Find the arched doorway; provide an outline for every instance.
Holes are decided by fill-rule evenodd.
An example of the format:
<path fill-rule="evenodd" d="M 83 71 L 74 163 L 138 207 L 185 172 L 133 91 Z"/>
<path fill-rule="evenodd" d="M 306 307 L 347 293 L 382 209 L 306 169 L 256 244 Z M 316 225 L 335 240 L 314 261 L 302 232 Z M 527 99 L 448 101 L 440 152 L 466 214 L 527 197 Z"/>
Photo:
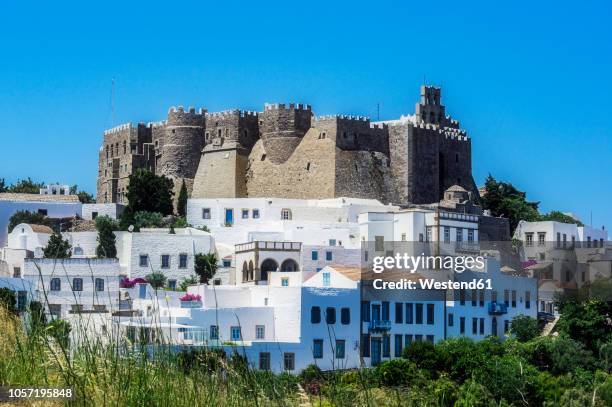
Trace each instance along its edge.
<path fill-rule="evenodd" d="M 248 273 L 247 264 L 246 260 L 243 264 L 242 269 L 242 281 L 245 282 L 248 280 Z"/>
<path fill-rule="evenodd" d="M 262 262 L 262 263 L 260 267 L 261 272 L 261 276 L 260 280 L 265 281 L 269 280 L 268 279 L 268 273 L 277 271 L 279 267 L 277 262 L 273 259 L 267 259 Z"/>
<path fill-rule="evenodd" d="M 295 260 L 291 259 L 287 259 L 281 263 L 281 271 L 286 272 L 295 272 L 299 270 L 299 268 L 298 264 Z"/>
<path fill-rule="evenodd" d="M 254 278 L 254 270 L 253 261 L 251 260 L 249 261 L 248 270 L 248 274 L 247 279 L 248 281 L 252 281 Z"/>

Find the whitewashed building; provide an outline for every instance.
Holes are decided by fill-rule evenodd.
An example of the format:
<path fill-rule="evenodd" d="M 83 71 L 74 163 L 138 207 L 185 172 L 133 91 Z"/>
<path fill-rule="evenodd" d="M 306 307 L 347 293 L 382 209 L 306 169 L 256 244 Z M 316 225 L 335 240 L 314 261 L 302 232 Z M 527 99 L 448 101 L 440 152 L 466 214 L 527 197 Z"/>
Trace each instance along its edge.
<path fill-rule="evenodd" d="M 35 258 L 25 260 L 23 278 L 32 282 L 37 297 L 43 304 L 49 314 L 59 318 L 66 318 L 69 314 L 90 313 L 109 313 L 113 310 L 119 310 L 119 277 L 120 269 L 118 259 L 99 259 L 81 258 L 57 259 Z"/>
<path fill-rule="evenodd" d="M 124 205 L 117 203 L 93 203 L 89 204 L 82 204 L 82 218 L 86 220 L 94 220 L 99 216 L 106 216 L 112 219 L 119 219 L 125 209 Z"/>
<path fill-rule="evenodd" d="M 0 249 L 0 275 L 20 278 L 24 269 L 24 262 L 26 258 L 42 257 L 42 250 L 46 245 L 53 231 L 50 227 L 41 225 L 19 224 L 12 231 L 8 236 L 7 245 Z"/>

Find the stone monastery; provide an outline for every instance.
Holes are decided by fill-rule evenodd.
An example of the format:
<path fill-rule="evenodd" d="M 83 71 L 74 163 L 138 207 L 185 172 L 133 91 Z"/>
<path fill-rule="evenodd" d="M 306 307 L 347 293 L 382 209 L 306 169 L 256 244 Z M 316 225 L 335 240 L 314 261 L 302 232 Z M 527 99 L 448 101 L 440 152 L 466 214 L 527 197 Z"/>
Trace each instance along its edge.
<path fill-rule="evenodd" d="M 265 104 L 263 112 L 236 110 L 210 113 L 203 109 L 170 108 L 167 120 L 155 123 L 124 124 L 105 131 L 103 143 L 99 152 L 99 168 L 97 186 L 97 202 L 102 203 L 125 203 L 130 174 L 139 168 L 145 168 L 174 180 L 175 198 L 184 180 L 191 198 L 222 198 L 267 197 L 306 199 L 345 197 L 376 199 L 384 203 L 405 204 L 426 204 L 439 202 L 449 187 L 459 185 L 469 192 L 471 201 L 477 203 L 480 198 L 471 173 L 471 141 L 458 122 L 447 115 L 441 101 L 441 88 L 421 85 L 420 98 L 413 115 L 407 115 L 391 121 L 371 122 L 369 118 L 338 115 L 332 116 L 315 116 L 310 105 L 298 104 Z"/>

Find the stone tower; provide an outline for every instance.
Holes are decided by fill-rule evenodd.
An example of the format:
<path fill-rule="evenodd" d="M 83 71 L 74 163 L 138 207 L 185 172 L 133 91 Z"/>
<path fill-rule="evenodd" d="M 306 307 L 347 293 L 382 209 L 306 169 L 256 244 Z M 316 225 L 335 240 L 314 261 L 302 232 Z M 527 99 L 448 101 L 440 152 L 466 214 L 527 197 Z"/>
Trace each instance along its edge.
<path fill-rule="evenodd" d="M 189 194 L 192 189 L 193 183 L 200 159 L 201 153 L 205 143 L 204 132 L 206 122 L 204 109 L 197 110 L 191 106 L 187 111 L 182 107 L 169 109 L 167 121 L 163 129 L 163 136 L 161 142 L 156 144 L 157 159 L 156 166 L 156 174 L 168 177 L 174 181 L 175 200 L 177 198 L 183 179 L 186 184 Z"/>
<path fill-rule="evenodd" d="M 202 152 L 193 187 L 192 198 L 247 197 L 247 191 L 245 175 L 247 171 L 248 157 L 253 146 L 259 138 L 258 113 L 236 109 L 226 111 L 206 114 L 205 148 Z"/>
<path fill-rule="evenodd" d="M 310 105 L 294 104 L 287 105 L 283 104 L 266 104 L 264 110 L 260 118 L 260 127 L 261 137 L 267 158 L 273 163 L 278 164 L 285 162 L 291 155 L 306 133 L 311 128 L 312 112 Z"/>

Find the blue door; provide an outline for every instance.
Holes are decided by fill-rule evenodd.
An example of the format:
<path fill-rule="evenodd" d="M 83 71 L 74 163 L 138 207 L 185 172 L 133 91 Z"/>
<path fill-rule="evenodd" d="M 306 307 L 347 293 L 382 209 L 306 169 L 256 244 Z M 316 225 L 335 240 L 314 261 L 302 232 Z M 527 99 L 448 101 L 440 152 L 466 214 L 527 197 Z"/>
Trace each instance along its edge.
<path fill-rule="evenodd" d="M 232 225 L 233 223 L 233 209 L 225 209 L 225 224 L 228 225 Z"/>
<path fill-rule="evenodd" d="M 371 338 L 371 366 L 376 366 L 380 364 L 381 360 L 381 349 L 382 345 L 381 338 Z"/>

